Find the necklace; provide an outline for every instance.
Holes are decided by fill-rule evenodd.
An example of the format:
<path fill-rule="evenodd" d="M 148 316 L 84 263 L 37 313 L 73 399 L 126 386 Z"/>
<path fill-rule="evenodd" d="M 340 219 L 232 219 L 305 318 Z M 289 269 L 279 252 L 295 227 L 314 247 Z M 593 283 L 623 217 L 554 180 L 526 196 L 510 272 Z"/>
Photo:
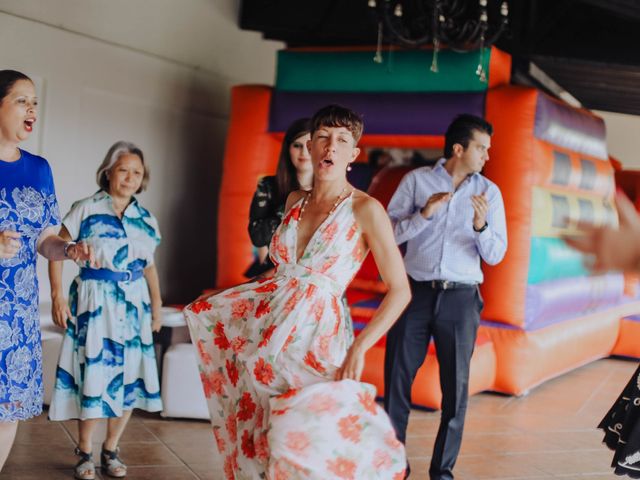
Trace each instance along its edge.
<path fill-rule="evenodd" d="M 341 202 L 347 195 L 343 195 L 347 192 L 349 185 L 346 185 L 341 191 L 337 197 L 336 201 L 333 204 L 327 216 L 328 217 L 334 212 L 337 207 Z M 298 218 L 297 226 L 303 218 L 303 214 L 313 194 L 313 190 L 309 190 L 308 194 L 306 196 L 303 201 Z M 350 193 L 348 194 L 352 193 L 353 189 Z"/>

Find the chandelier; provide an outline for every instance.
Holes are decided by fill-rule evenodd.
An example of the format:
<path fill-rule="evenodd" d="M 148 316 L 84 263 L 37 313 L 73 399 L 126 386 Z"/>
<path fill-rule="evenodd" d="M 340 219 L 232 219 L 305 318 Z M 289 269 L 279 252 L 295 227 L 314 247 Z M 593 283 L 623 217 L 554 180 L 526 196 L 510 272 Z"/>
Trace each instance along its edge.
<path fill-rule="evenodd" d="M 443 43 L 451 50 L 463 52 L 480 49 L 480 58 L 476 73 L 482 82 L 486 82 L 486 73 L 483 65 L 485 48 L 492 46 L 506 29 L 508 24 L 508 1 L 491 0 L 491 7 L 488 0 L 368 0 L 368 6 L 374 10 L 378 26 L 378 37 L 376 54 L 374 58 L 375 62 L 382 63 L 382 42 L 384 37 L 394 44 L 410 48 L 417 48 L 428 44 L 433 45 L 433 54 L 431 71 L 438 72 L 438 53 Z"/>

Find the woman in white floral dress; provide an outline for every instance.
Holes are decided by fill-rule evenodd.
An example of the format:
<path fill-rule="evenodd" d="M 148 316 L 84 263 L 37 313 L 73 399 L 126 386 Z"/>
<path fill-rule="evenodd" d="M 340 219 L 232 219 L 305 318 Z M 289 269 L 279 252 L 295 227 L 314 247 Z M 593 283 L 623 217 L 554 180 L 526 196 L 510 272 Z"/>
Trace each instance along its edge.
<path fill-rule="evenodd" d="M 377 201 L 347 184 L 346 170 L 360 152 L 356 145 L 363 129 L 359 115 L 337 105 L 321 109 L 312 119 L 312 135 L 309 145 L 314 171 L 314 186 L 311 192 L 294 191 L 287 201 L 285 218 L 272 239 L 270 253 L 276 267 L 275 276 L 236 287 L 192 304 L 185 310 L 192 337 L 198 349 L 200 372 L 211 415 L 215 439 L 224 462 L 225 479 L 403 479 L 406 462 L 405 454 L 384 411 L 375 402 L 375 388 L 359 382 L 367 349 L 374 345 L 399 316 L 411 296 L 400 253 L 394 242 L 391 225 L 383 207 Z M 340 298 L 370 248 L 389 290 L 375 316 L 352 344 Z"/>
<path fill-rule="evenodd" d="M 8 455 L 16 433 L 18 420 L 25 420 L 41 413 L 43 392 L 42 379 L 42 355 L 38 311 L 38 287 L 36 275 L 37 252 L 54 261 L 69 258 L 94 261 L 92 250 L 82 244 L 72 246 L 56 235 L 53 227 L 60 222 L 51 169 L 45 159 L 18 148 L 19 144 L 30 136 L 37 117 L 37 100 L 34 85 L 27 75 L 12 70 L 0 70 L 0 471 Z"/>

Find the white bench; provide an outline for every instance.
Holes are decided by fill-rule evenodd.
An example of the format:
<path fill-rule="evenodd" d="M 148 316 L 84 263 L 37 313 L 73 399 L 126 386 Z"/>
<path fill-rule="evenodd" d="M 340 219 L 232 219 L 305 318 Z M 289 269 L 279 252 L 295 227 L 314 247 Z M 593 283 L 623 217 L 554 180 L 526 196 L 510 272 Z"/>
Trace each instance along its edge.
<path fill-rule="evenodd" d="M 163 409 L 161 413 L 162 417 L 171 417 L 209 419 L 209 414 L 197 363 L 197 354 L 195 346 L 190 343 L 178 343 L 170 346 L 164 355 L 161 391 L 161 395 L 163 403 Z"/>
<path fill-rule="evenodd" d="M 55 385 L 56 371 L 61 346 L 64 335 L 64 330 L 56 326 L 53 322 L 51 314 L 51 303 L 44 302 L 39 305 L 40 323 L 42 338 L 42 360 L 43 376 L 44 398 L 44 404 L 49 405 L 51 401 L 53 390 Z"/>

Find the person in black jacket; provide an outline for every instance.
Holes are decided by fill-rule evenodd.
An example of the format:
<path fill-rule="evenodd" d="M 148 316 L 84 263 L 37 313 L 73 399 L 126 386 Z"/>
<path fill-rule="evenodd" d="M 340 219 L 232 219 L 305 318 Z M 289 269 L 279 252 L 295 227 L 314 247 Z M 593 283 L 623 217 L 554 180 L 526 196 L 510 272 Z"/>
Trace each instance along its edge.
<path fill-rule="evenodd" d="M 266 176 L 260 179 L 250 207 L 250 219 L 248 229 L 252 244 L 258 249 L 258 257 L 244 274 L 250 278 L 273 269 L 273 265 L 268 256 L 268 249 L 272 236 L 282 219 L 286 199 L 290 192 L 297 190 L 310 190 L 312 186 L 313 170 L 310 156 L 307 147 L 307 143 L 310 139 L 310 122 L 308 118 L 302 118 L 294 121 L 286 131 L 279 157 L 276 176 Z"/>

